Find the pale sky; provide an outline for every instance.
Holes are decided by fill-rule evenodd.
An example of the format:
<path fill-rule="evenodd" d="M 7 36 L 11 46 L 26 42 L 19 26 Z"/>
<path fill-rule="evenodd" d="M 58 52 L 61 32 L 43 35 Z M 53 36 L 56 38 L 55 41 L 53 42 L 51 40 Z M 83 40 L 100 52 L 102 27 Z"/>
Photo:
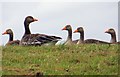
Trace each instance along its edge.
<path fill-rule="evenodd" d="M 14 39 L 21 39 L 24 33 L 24 26 L 23 24 L 25 17 L 30 15 L 39 20 L 40 21 L 35 22 L 30 25 L 30 29 L 32 33 L 41 33 L 50 35 L 54 35 L 59 36 L 63 38 L 63 40 L 66 40 L 67 36 L 67 32 L 61 30 L 65 25 L 69 24 L 72 26 L 73 30 L 73 31 L 78 27 L 83 27 L 85 31 L 85 39 L 91 38 L 90 39 L 94 38 L 100 40 L 106 41 L 109 42 L 110 40 L 110 35 L 104 33 L 104 31 L 108 29 L 109 28 L 113 28 L 116 30 L 117 36 L 118 38 L 118 2 L 63 2 L 56 2 L 52 1 L 50 2 L 44 1 L 40 1 L 42 2 L 5 2 L 0 4 L 0 8 L 2 11 L 2 15 L 0 12 L 0 17 L 2 22 L 1 26 L 2 28 L 1 33 L 5 31 L 5 30 L 9 28 L 13 30 L 14 34 Z M 0 35 L 0 38 L 2 38 L 2 45 L 6 44 L 7 41 L 8 43 L 8 35 Z M 73 34 L 73 39 L 79 39 L 79 34 L 77 33 L 75 34 Z M 114 0 L 108 0 L 111 1 L 116 1 Z M 3 0 L 6 1 L 8 0 Z"/>
<path fill-rule="evenodd" d="M 1 0 L 0 2 L 118 2 L 120 0 Z"/>

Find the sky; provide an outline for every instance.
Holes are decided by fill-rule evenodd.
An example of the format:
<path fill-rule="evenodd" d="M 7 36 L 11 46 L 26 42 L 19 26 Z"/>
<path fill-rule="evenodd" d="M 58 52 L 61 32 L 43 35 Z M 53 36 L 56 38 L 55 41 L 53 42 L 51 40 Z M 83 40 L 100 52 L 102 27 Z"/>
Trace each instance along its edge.
<path fill-rule="evenodd" d="M 104 33 L 106 29 L 113 28 L 116 30 L 117 37 L 118 39 L 118 3 L 117 1 L 113 0 L 108 0 L 112 2 L 87 2 L 78 2 L 75 0 L 75 2 L 67 1 L 66 2 L 62 1 L 57 1 L 59 2 L 53 1 L 49 1 L 31 2 L 13 2 L 8 2 L 6 1 L 8 0 L 3 0 L 7 2 L 5 2 L 0 3 L 0 8 L 2 12 L 0 12 L 1 25 L 1 29 L 0 31 L 1 33 L 5 31 L 7 29 L 12 29 L 14 33 L 14 39 L 21 39 L 24 33 L 24 25 L 23 23 L 26 16 L 30 16 L 30 15 L 39 20 L 30 24 L 30 29 L 33 34 L 38 33 L 50 35 L 54 35 L 59 36 L 63 38 L 62 41 L 66 40 L 67 36 L 67 31 L 62 31 L 61 29 L 68 24 L 72 26 L 73 31 L 78 27 L 83 27 L 85 31 L 85 39 L 89 39 L 88 38 L 92 39 L 92 38 L 109 42 L 110 40 L 110 35 Z M 2 42 L 0 42 L 0 45 L 5 45 L 8 40 L 8 35 L 0 35 L 0 37 L 2 40 Z M 73 36 L 73 40 L 75 39 L 79 39 L 79 35 L 78 33 L 74 33 Z M 113 2 L 112 1 L 116 1 L 115 2 Z"/>
<path fill-rule="evenodd" d="M 0 2 L 118 2 L 120 0 L 1 0 Z"/>

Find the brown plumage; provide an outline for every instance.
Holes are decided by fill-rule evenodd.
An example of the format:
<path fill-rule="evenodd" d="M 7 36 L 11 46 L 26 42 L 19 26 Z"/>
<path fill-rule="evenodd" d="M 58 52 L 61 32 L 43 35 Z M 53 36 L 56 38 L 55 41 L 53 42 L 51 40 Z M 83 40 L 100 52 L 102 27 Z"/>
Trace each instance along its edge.
<path fill-rule="evenodd" d="M 78 33 L 76 32 L 80 33 L 80 38 L 78 42 L 77 43 L 77 44 L 88 43 L 89 44 L 90 43 L 103 44 L 111 44 L 107 42 L 94 39 L 88 39 L 84 40 L 84 31 L 83 27 L 78 27 L 74 32 L 74 33 Z"/>
<path fill-rule="evenodd" d="M 78 40 L 73 40 L 72 42 L 72 29 L 71 25 L 67 25 L 61 30 L 67 30 L 68 32 L 68 36 L 66 42 L 63 44 L 67 45 L 76 44 Z"/>
<path fill-rule="evenodd" d="M 1 34 L 3 35 L 8 34 L 9 36 L 9 40 L 6 45 L 19 45 L 20 41 L 18 40 L 13 40 L 13 31 L 11 29 L 7 29 L 4 33 Z"/>
<path fill-rule="evenodd" d="M 106 31 L 104 32 L 110 34 L 111 36 L 111 38 L 110 43 L 115 44 L 116 43 L 120 44 L 120 40 L 118 43 L 116 37 L 116 33 L 114 29 L 112 28 L 111 28 Z"/>
<path fill-rule="evenodd" d="M 43 34 L 31 34 L 29 27 L 29 24 L 33 22 L 37 21 L 39 20 L 35 19 L 31 16 L 27 16 L 25 19 L 24 23 L 25 31 L 25 32 L 21 40 L 20 45 L 41 45 L 39 46 L 44 45 L 50 45 L 50 44 L 54 45 L 61 39 L 63 38 L 55 36 L 50 36 Z"/>

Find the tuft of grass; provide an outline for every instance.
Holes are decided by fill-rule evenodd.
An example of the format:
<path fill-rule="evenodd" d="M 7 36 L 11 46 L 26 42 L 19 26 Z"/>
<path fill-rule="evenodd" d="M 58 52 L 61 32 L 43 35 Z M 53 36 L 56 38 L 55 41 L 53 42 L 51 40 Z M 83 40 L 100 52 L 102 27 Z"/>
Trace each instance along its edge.
<path fill-rule="evenodd" d="M 62 45 L 54 46 L 28 46 L 24 47 L 20 46 L 12 46 L 2 47 L 2 55 L 3 55 L 2 59 L 2 63 L 3 75 L 33 75 L 37 72 L 40 72 L 44 74 L 42 75 L 117 75 L 118 73 L 118 45 L 96 44 L 83 44 L 79 45 L 75 45 L 67 46 Z"/>

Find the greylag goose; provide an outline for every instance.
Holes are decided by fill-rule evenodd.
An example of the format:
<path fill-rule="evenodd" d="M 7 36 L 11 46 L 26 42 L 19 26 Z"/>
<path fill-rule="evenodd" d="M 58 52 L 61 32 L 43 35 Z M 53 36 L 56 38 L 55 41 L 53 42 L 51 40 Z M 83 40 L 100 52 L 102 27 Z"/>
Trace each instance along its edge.
<path fill-rule="evenodd" d="M 80 33 L 80 38 L 78 42 L 76 43 L 78 44 L 85 43 L 89 43 L 87 44 L 91 43 L 93 43 L 100 44 L 98 43 L 106 44 L 110 44 L 110 43 L 98 40 L 94 39 L 88 39 L 84 40 L 84 31 L 83 27 L 78 27 L 74 32 L 74 33 L 78 33 L 76 32 Z"/>
<path fill-rule="evenodd" d="M 69 45 L 77 43 L 78 40 L 76 40 L 72 41 L 72 29 L 71 25 L 67 25 L 61 30 L 67 30 L 68 32 L 68 36 L 66 42 L 63 44 L 68 45 Z"/>
<path fill-rule="evenodd" d="M 42 46 L 40 45 L 48 45 L 53 44 L 53 45 L 57 43 L 60 39 L 63 39 L 60 37 L 54 36 L 50 36 L 43 34 L 31 34 L 29 27 L 29 24 L 33 22 L 37 21 L 39 20 L 35 19 L 31 16 L 27 16 L 25 19 L 24 23 L 25 31 L 25 32 L 21 40 L 20 45 L 36 45 L 34 46 L 38 45 Z"/>
<path fill-rule="evenodd" d="M 2 35 L 9 34 L 9 40 L 6 45 L 19 45 L 20 41 L 18 40 L 13 40 L 13 31 L 11 29 L 7 29 L 3 34 L 2 32 Z"/>
<path fill-rule="evenodd" d="M 111 44 L 116 43 L 120 44 L 120 40 L 118 43 L 116 37 L 116 33 L 114 29 L 112 28 L 111 28 L 106 31 L 104 32 L 107 33 L 111 35 L 111 38 L 110 43 L 113 43 Z"/>

